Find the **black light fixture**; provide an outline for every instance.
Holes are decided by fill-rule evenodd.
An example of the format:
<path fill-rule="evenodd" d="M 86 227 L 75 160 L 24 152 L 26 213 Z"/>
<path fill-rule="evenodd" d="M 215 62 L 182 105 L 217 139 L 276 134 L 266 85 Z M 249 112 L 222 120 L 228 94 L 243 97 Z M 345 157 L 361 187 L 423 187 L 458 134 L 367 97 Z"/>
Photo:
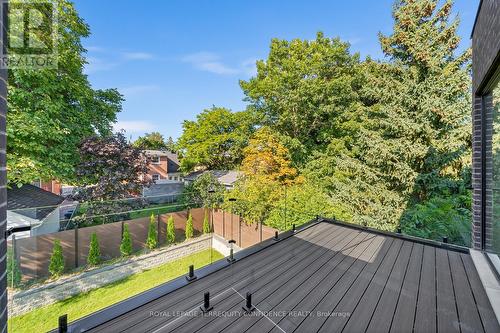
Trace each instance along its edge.
<path fill-rule="evenodd" d="M 58 332 L 61 333 L 67 333 L 68 331 L 68 329 L 67 314 L 63 314 L 65 315 L 61 315 L 58 320 Z"/>
<path fill-rule="evenodd" d="M 228 262 L 229 262 L 231 263 L 235 261 L 234 256 L 234 251 L 231 247 L 229 257 L 227 258 Z"/>
<path fill-rule="evenodd" d="M 279 241 L 279 236 L 278 231 L 275 231 L 275 235 L 273 239 L 276 241 Z"/>
<path fill-rule="evenodd" d="M 245 306 L 242 307 L 245 312 L 247 313 L 252 312 L 255 308 L 252 304 L 252 294 L 249 292 L 247 292 L 246 295 L 246 299 Z"/>
<path fill-rule="evenodd" d="M 187 276 L 186 277 L 186 278 L 189 282 L 195 280 L 197 278 L 194 274 L 194 265 L 190 265 L 189 267 L 189 271 Z"/>
<path fill-rule="evenodd" d="M 204 295 L 204 302 L 203 307 L 200 307 L 201 311 L 205 314 L 213 310 L 213 306 L 210 305 L 210 294 L 209 292 L 205 292 Z"/>

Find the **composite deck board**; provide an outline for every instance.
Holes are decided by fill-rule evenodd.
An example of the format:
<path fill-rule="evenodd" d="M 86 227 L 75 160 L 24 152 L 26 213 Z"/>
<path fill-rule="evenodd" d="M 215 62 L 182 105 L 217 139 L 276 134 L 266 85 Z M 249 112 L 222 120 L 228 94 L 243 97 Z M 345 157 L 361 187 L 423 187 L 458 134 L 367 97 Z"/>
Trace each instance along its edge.
<path fill-rule="evenodd" d="M 335 288 L 346 274 L 356 264 L 362 264 L 371 258 L 370 254 L 377 250 L 381 245 L 383 238 L 378 236 L 369 238 L 362 246 L 357 246 L 349 255 L 344 257 L 336 269 L 330 272 L 320 284 L 318 287 L 311 290 L 305 296 L 299 297 L 301 295 L 291 295 L 291 297 L 277 308 L 278 311 L 288 311 L 291 307 L 293 311 L 299 310 L 310 314 L 310 317 L 298 316 L 293 314 L 296 312 L 290 312 L 278 321 L 272 319 L 279 327 L 270 326 L 271 320 L 261 320 L 248 331 L 251 332 L 265 332 L 271 330 L 279 332 L 283 330 L 287 332 L 291 332 L 297 328 L 302 322 L 308 318 L 317 318 L 317 312 L 314 311 L 316 306 L 322 301 L 326 294 Z"/>
<path fill-rule="evenodd" d="M 396 307 L 411 256 L 414 244 L 410 242 L 405 242 L 402 248 L 394 268 L 391 274 L 370 320 L 367 331 L 372 332 L 389 332 L 394 314 L 396 310 Z"/>
<path fill-rule="evenodd" d="M 367 296 L 361 306 L 361 311 L 370 311 L 364 313 L 373 313 L 373 308 L 370 303 L 375 304 L 378 299 L 394 265 L 403 243 L 404 242 L 396 238 L 387 252 L 384 256 L 377 255 L 373 263 L 368 264 L 358 277 L 352 286 L 345 294 L 341 301 L 336 307 L 330 310 L 335 313 L 346 313 L 350 316 L 328 317 L 326 321 L 319 331 L 323 333 L 328 332 L 334 332 L 341 331 L 347 323 L 351 316 L 359 316 L 355 312 L 356 307 L 358 306 L 363 296 Z M 357 320 L 353 319 L 362 325 L 367 324 L 369 320 L 369 316 L 362 316 Z M 357 332 L 362 330 L 357 328 L 350 331 Z M 365 318 L 365 323 L 362 322 Z M 379 284 L 382 286 L 377 286 Z"/>
<path fill-rule="evenodd" d="M 422 262 L 423 250 L 424 246 L 421 244 L 415 243 L 413 247 L 412 255 L 409 262 L 405 278 L 399 297 L 395 313 L 393 317 L 390 332 L 397 333 L 413 332 L 413 327 L 417 303 L 418 291 L 420 283 L 420 274 Z"/>
<path fill-rule="evenodd" d="M 436 286 L 436 265 L 435 256 L 436 258 L 435 248 L 430 246 L 424 246 L 423 253 L 421 274 L 420 275 L 420 284 L 418 292 L 417 305 L 415 317 L 414 328 L 414 333 L 431 333 L 436 332 L 437 327 Z"/>
<path fill-rule="evenodd" d="M 370 250 L 373 254 L 368 261 L 360 260 L 358 259 L 345 273 L 333 289 L 332 289 L 326 294 L 324 294 L 319 303 L 309 310 L 316 312 L 315 317 L 308 317 L 293 331 L 304 331 L 309 330 L 317 332 L 332 313 L 332 311 L 350 289 L 364 269 L 369 264 L 378 265 L 385 255 L 393 243 L 394 239 L 385 239 L 383 238 L 376 248 Z M 380 251 L 377 250 L 380 246 Z"/>
<path fill-rule="evenodd" d="M 455 332 L 460 331 L 460 327 L 455 302 L 455 293 L 453 283 L 451 277 L 451 271 L 447 251 L 443 249 L 436 249 L 436 285 L 437 307 L 437 332 Z"/>
<path fill-rule="evenodd" d="M 297 260 L 288 270 L 275 272 L 255 281 L 250 285 L 241 285 L 233 287 L 235 290 L 230 291 L 231 297 L 231 301 L 218 301 L 214 304 L 214 308 L 218 313 L 219 311 L 232 313 L 237 311 L 241 312 L 244 301 L 243 296 L 248 291 L 252 292 L 254 303 L 258 300 L 264 298 L 283 285 L 287 284 L 292 278 L 300 278 L 310 270 L 314 270 L 314 266 L 330 259 L 335 254 L 331 249 L 337 246 L 343 238 L 349 237 L 349 234 L 343 234 L 331 239 L 320 247 L 315 246 L 311 255 L 307 256 L 308 260 Z M 217 317 L 204 316 L 197 318 L 190 319 L 186 317 L 186 324 L 177 327 L 173 331 L 171 326 L 170 328 L 161 332 L 184 331 L 195 332 L 203 328 L 206 331 L 219 331 L 231 323 L 232 318 L 237 321 L 238 317 L 229 318 L 221 317 L 219 321 Z"/>
<path fill-rule="evenodd" d="M 271 332 L 275 333 L 308 332 L 477 332 L 500 332 L 499 325 L 469 254 L 373 232 L 354 227 L 322 222 L 243 259 L 230 266 L 208 275 L 93 329 L 92 332 L 242 332 L 252 333 Z M 200 310 L 204 291 L 210 291 L 214 312 L 202 316 Z M 252 292 L 253 304 L 256 308 L 251 315 L 243 315 L 244 296 L 247 291 Z M 151 316 L 150 311 L 165 312 L 184 312 L 181 316 L 171 317 Z"/>
<path fill-rule="evenodd" d="M 473 295 L 469 283 L 462 260 L 459 253 L 449 252 L 449 257 L 452 277 L 456 292 L 455 294 L 461 331 L 462 333 L 483 332 L 483 328 Z"/>
<path fill-rule="evenodd" d="M 408 242 L 402 242 L 399 252 L 393 251 L 390 255 L 386 256 L 384 263 L 380 266 L 365 292 L 360 301 L 347 319 L 347 322 L 343 330 L 350 332 L 364 332 L 369 324 L 372 317 L 364 314 L 370 313 L 374 313 L 381 299 L 382 294 L 385 289 L 394 270 L 398 270 L 402 271 L 406 267 L 411 250 L 412 244 Z M 393 313 L 388 313 L 384 318 L 392 318 Z"/>
<path fill-rule="evenodd" d="M 233 290 L 238 290 L 244 288 L 250 284 L 267 284 L 278 278 L 282 273 L 281 268 L 285 271 L 295 270 L 303 265 L 311 264 L 320 254 L 318 250 L 319 249 L 338 238 L 344 237 L 347 232 L 343 230 L 334 235 L 326 231 L 321 239 L 313 243 L 305 242 L 307 247 L 297 252 L 297 254 L 292 256 L 284 263 L 280 265 L 280 270 L 270 268 L 262 274 L 262 271 L 258 271 L 258 275 L 252 274 L 252 270 L 243 274 L 240 273 L 237 278 L 226 280 L 224 289 L 214 292 L 212 288 L 208 287 L 207 291 L 210 291 L 213 297 L 223 292 L 222 296 L 212 302 L 217 311 L 222 311 L 221 307 L 229 303 L 240 302 L 240 308 L 243 303 L 241 297 Z M 183 331 L 193 331 L 190 327 L 200 325 L 212 319 L 210 316 L 184 316 L 177 319 L 175 323 L 166 327 L 162 332 L 169 332 L 175 330 L 180 326 Z M 160 320 L 147 322 L 140 329 L 148 332 L 153 331 L 166 324 Z M 199 293 L 189 309 L 184 309 L 185 312 L 193 309 L 198 310 L 197 306 L 201 305 L 203 294 Z M 167 309 L 167 311 L 173 311 L 173 309 Z M 312 260 L 303 260 L 308 258 Z"/>
<path fill-rule="evenodd" d="M 232 282 L 231 277 L 235 275 L 240 276 L 247 274 L 251 270 L 259 270 L 264 273 L 268 270 L 275 268 L 291 259 L 293 256 L 290 252 L 290 244 L 286 244 L 286 242 L 279 242 L 269 248 L 264 250 L 220 271 L 215 275 L 210 275 L 203 279 L 203 283 L 196 281 L 188 286 L 175 291 L 113 320 L 97 328 L 95 332 L 108 332 L 112 333 L 116 332 L 141 330 L 146 327 L 152 325 L 157 321 L 165 321 L 165 318 L 156 318 L 150 316 L 150 311 L 166 311 L 170 308 L 181 311 L 186 309 L 190 309 L 200 302 L 200 294 L 209 288 L 212 293 L 219 293 L 226 289 Z M 326 226 L 317 225 L 313 228 L 309 228 L 290 240 L 291 246 L 300 250 L 305 249 L 315 242 L 328 237 L 336 233 L 343 232 L 341 228 L 330 229 Z M 236 265 L 238 269 L 237 273 L 234 272 Z M 122 319 L 127 317 L 127 321 Z"/>
<path fill-rule="evenodd" d="M 318 285 L 320 281 L 332 271 L 336 269 L 344 257 L 349 255 L 356 247 L 361 246 L 365 243 L 370 241 L 370 234 L 366 233 L 360 233 L 353 230 L 351 235 L 335 248 L 332 248 L 335 252 L 331 254 L 329 260 L 314 271 L 306 272 L 301 276 L 296 276 L 288 283 L 284 284 L 273 292 L 263 299 L 257 296 L 256 305 L 260 311 L 267 313 L 267 317 L 262 316 L 249 316 L 242 318 L 224 329 L 225 332 L 234 332 L 232 331 L 244 332 L 262 320 L 268 323 L 277 322 L 283 317 L 279 315 L 278 311 L 283 311 L 283 306 L 275 308 L 290 296 L 296 299 L 302 298 Z"/>
<path fill-rule="evenodd" d="M 464 254 L 460 254 L 464 265 L 465 269 L 476 303 L 477 308 L 480 315 L 481 319 L 485 332 L 489 333 L 500 332 L 500 327 L 485 291 L 481 283 L 478 273 L 475 268 L 474 264 L 470 255 Z"/>

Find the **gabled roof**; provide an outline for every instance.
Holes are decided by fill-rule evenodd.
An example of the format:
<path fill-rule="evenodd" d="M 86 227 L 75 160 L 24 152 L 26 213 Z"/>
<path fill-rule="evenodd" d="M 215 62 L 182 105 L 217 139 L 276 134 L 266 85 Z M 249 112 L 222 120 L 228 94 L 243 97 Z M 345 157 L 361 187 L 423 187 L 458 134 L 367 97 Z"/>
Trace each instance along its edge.
<path fill-rule="evenodd" d="M 180 160 L 179 162 L 178 154 L 169 151 L 159 150 L 144 150 L 145 154 L 151 156 L 165 156 L 170 160 L 174 162 L 178 165 L 180 165 Z"/>
<path fill-rule="evenodd" d="M 188 181 L 193 181 L 203 174 L 207 172 L 211 173 L 221 184 L 226 185 L 233 185 L 238 179 L 241 174 L 241 171 L 231 170 L 203 170 L 201 171 L 196 171 L 191 173 L 187 175 L 184 179 Z"/>
<path fill-rule="evenodd" d="M 56 207 L 62 203 L 66 198 L 32 185 L 26 184 L 20 187 L 14 186 L 11 188 L 7 189 L 7 210 L 16 210 L 20 211 L 30 209 L 41 207 L 45 209 L 38 209 L 36 213 L 36 218 L 42 219 Z"/>

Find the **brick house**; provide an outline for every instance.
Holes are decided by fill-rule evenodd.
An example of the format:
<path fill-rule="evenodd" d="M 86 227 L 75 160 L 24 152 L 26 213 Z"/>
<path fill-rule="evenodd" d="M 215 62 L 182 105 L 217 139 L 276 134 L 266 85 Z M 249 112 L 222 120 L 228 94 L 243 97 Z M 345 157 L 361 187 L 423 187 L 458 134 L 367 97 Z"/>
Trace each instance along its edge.
<path fill-rule="evenodd" d="M 148 175 L 156 184 L 172 182 L 182 182 L 183 180 L 182 175 L 180 171 L 180 163 L 177 154 L 168 151 L 154 150 L 144 150 L 146 155 L 151 158 L 151 162 L 149 167 L 149 171 Z"/>

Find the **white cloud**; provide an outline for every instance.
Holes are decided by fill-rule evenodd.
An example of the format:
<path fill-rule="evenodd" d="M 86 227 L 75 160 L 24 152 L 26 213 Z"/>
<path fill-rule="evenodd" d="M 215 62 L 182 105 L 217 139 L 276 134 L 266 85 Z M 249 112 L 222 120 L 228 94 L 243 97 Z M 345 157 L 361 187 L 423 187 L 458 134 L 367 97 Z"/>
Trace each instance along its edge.
<path fill-rule="evenodd" d="M 225 65 L 220 61 L 220 57 L 214 53 L 206 52 L 198 52 L 186 56 L 182 58 L 182 62 L 190 63 L 194 67 L 200 70 L 222 75 L 228 75 L 235 74 L 239 72 L 239 70 Z"/>
<path fill-rule="evenodd" d="M 160 90 L 160 86 L 156 85 L 137 85 L 133 86 L 129 86 L 120 88 L 118 88 L 119 92 L 126 96 L 137 95 L 144 93 L 157 91 Z"/>
<path fill-rule="evenodd" d="M 359 38 L 353 37 L 355 38 L 351 38 L 346 41 L 348 41 L 350 45 L 354 45 L 359 43 L 361 40 L 361 38 Z"/>
<path fill-rule="evenodd" d="M 118 63 L 114 62 L 110 62 L 102 59 L 100 58 L 93 57 L 89 57 L 86 59 L 88 63 L 85 66 L 84 71 L 87 75 L 88 74 L 101 71 L 105 71 L 110 70 L 118 66 Z"/>
<path fill-rule="evenodd" d="M 104 48 L 97 46 L 85 46 L 85 49 L 90 52 L 104 52 L 105 50 Z"/>
<path fill-rule="evenodd" d="M 251 76 L 255 76 L 257 73 L 257 68 L 256 64 L 257 60 L 256 58 L 250 58 L 244 61 L 243 61 L 241 65 L 243 73 L 251 77 Z"/>
<path fill-rule="evenodd" d="M 122 52 L 123 57 L 128 60 L 148 60 L 154 58 L 154 57 L 152 54 L 144 52 L 124 52 L 123 54 Z"/>
<path fill-rule="evenodd" d="M 118 121 L 113 127 L 115 132 L 123 130 L 128 133 L 141 133 L 145 132 L 152 131 L 155 129 L 155 125 L 152 123 L 148 121 Z"/>

